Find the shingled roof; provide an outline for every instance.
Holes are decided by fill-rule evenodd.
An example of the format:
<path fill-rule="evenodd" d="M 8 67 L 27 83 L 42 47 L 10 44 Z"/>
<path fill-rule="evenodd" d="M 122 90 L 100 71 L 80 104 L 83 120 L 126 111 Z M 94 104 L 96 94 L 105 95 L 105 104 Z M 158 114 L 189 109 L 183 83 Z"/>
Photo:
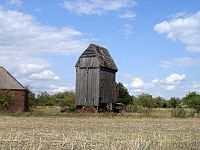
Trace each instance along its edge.
<path fill-rule="evenodd" d="M 90 44 L 88 48 L 84 51 L 80 57 L 80 58 L 91 57 L 96 57 L 96 55 L 100 63 L 100 66 L 103 67 L 115 70 L 116 71 L 118 71 L 118 69 L 108 50 L 105 48 L 95 44 Z M 77 68 L 80 64 L 80 61 L 79 59 L 76 65 Z"/>
<path fill-rule="evenodd" d="M 12 75 L 4 68 L 0 66 L 0 89 L 10 89 L 21 90 L 25 90 L 25 89 Z"/>

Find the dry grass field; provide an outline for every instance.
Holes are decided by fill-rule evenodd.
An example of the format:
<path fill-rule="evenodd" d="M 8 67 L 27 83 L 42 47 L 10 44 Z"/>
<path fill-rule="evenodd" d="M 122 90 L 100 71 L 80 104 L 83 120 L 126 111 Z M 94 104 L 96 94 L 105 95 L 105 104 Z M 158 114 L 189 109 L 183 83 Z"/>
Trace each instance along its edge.
<path fill-rule="evenodd" d="M 145 149 L 149 150 L 154 149 L 168 150 L 172 149 L 176 150 L 181 149 L 199 149 L 200 145 L 200 120 L 197 118 L 192 119 L 158 118 L 147 118 L 113 117 L 105 118 L 107 117 L 52 117 L 22 117 L 0 116 L 0 149 L 3 150 L 15 149 L 26 150 L 48 150 L 87 149 L 110 149 L 112 150 L 119 149 L 123 150 L 128 149 L 132 149 L 141 150 Z"/>

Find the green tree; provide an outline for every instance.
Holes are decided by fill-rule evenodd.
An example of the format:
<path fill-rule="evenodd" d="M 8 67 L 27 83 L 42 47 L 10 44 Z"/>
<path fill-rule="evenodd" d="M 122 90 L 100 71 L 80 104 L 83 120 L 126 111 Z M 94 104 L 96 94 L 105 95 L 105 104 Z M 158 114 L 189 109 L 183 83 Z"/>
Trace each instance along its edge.
<path fill-rule="evenodd" d="M 36 107 L 38 105 L 35 93 L 32 92 L 31 88 L 27 87 L 25 87 L 28 92 L 28 103 L 30 107 Z"/>
<path fill-rule="evenodd" d="M 56 105 L 56 101 L 55 98 L 46 92 L 41 92 L 41 93 L 37 95 L 37 97 L 38 105 L 43 106 L 52 106 Z"/>
<path fill-rule="evenodd" d="M 55 98 L 57 102 L 57 106 L 58 105 L 62 107 L 67 106 L 71 109 L 69 110 L 75 110 L 76 106 L 75 102 L 76 98 L 76 96 L 74 92 L 59 92 L 61 93 L 57 93 L 53 95 Z"/>
<path fill-rule="evenodd" d="M 174 110 L 176 107 L 180 107 L 181 101 L 180 99 L 175 97 L 171 97 L 168 103 L 168 107 L 172 107 Z"/>
<path fill-rule="evenodd" d="M 200 94 L 199 94 L 196 92 L 192 92 L 188 94 L 183 98 L 184 105 L 185 103 L 188 107 L 196 109 L 196 110 L 199 114 L 200 110 Z"/>
<path fill-rule="evenodd" d="M 117 85 L 118 91 L 119 92 L 118 95 L 118 101 L 126 105 L 131 104 L 132 104 L 132 98 L 129 94 L 127 89 L 123 84 L 119 82 Z"/>
<path fill-rule="evenodd" d="M 163 108 L 165 103 L 165 99 L 159 96 L 160 97 L 157 97 L 153 98 L 153 108 Z"/>
<path fill-rule="evenodd" d="M 149 109 L 150 110 L 153 106 L 153 99 L 152 95 L 147 94 L 143 93 L 142 94 L 138 96 L 138 99 L 143 107 Z"/>

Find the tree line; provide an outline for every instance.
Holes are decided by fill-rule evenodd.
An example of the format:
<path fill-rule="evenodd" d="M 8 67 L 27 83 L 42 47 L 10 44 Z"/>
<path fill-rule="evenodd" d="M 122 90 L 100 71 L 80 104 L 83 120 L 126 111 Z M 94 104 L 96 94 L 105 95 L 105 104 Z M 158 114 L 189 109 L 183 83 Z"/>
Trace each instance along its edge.
<path fill-rule="evenodd" d="M 136 107 L 140 107 L 138 106 L 151 110 L 149 109 L 156 108 L 173 108 L 174 110 L 177 108 L 188 108 L 195 109 L 199 114 L 200 110 L 200 95 L 196 92 L 191 92 L 181 99 L 177 97 L 171 97 L 170 99 L 166 99 L 160 96 L 156 97 L 153 97 L 152 95 L 144 93 L 141 94 L 136 96 L 130 95 L 127 88 L 121 83 L 120 82 L 117 84 L 118 90 L 118 102 L 123 103 L 125 106 L 130 105 Z M 70 109 L 75 110 L 75 104 L 76 96 L 74 92 L 63 92 L 57 93 L 52 95 L 46 92 L 42 92 L 37 95 L 34 94 L 31 90 L 27 88 L 29 92 L 29 99 L 28 97 L 29 105 L 30 107 L 39 106 L 68 106 Z"/>
<path fill-rule="evenodd" d="M 199 94 L 196 92 L 189 92 L 186 96 L 181 99 L 176 97 L 172 97 L 169 99 L 164 99 L 164 98 L 159 96 L 157 97 L 153 97 L 153 96 L 149 94 L 143 93 L 137 96 L 134 96 L 130 95 L 127 89 L 122 83 L 119 83 L 117 84 L 118 88 L 118 100 L 125 105 L 141 106 L 147 109 L 156 108 L 173 108 L 174 110 L 177 108 L 188 108 L 195 109 L 199 114 L 200 110 L 200 94 Z"/>
<path fill-rule="evenodd" d="M 65 91 L 67 92 L 61 92 L 54 94 L 50 94 L 44 91 L 45 92 L 41 92 L 37 95 L 34 93 L 28 88 L 27 89 L 29 92 L 28 98 L 28 102 L 30 107 L 43 106 L 56 106 L 67 107 L 71 110 L 75 110 L 75 103 L 76 97 L 75 93 L 70 91 L 71 92 Z"/>
<path fill-rule="evenodd" d="M 181 99 L 176 97 L 171 97 L 170 99 L 166 99 L 162 97 L 153 97 L 153 96 L 149 94 L 143 93 L 137 96 L 130 95 L 127 89 L 122 83 L 118 83 L 117 85 L 118 89 L 118 102 L 122 103 L 126 106 L 132 106 L 136 108 L 138 107 L 142 107 L 149 110 L 153 108 L 173 108 L 174 110 L 177 108 L 188 108 L 195 109 L 199 114 L 200 110 L 200 95 L 196 92 L 191 92 Z M 31 89 L 27 88 L 29 92 L 28 100 L 29 104 L 30 107 L 41 106 L 66 106 L 70 108 L 71 110 L 75 110 L 76 106 L 75 104 L 76 96 L 74 92 L 62 92 L 54 94 L 50 94 L 46 92 L 42 92 L 36 95 L 36 94 L 31 91 Z M 9 101 L 10 93 L 8 89 L 7 91 L 0 91 L 0 107 L 7 107 L 9 103 Z"/>

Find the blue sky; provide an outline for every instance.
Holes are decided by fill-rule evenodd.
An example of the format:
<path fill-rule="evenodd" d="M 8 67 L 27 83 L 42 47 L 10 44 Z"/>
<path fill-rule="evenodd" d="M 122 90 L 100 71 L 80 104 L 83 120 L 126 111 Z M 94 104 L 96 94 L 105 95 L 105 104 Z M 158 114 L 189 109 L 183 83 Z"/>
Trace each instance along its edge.
<path fill-rule="evenodd" d="M 79 56 L 87 47 L 91 42 L 103 46 L 109 50 L 118 67 L 117 77 L 117 81 L 123 83 L 128 89 L 131 94 L 137 95 L 143 92 L 158 96 L 169 98 L 173 96 L 181 97 L 190 91 L 195 91 L 200 92 L 200 15 L 200 0 L 166 0 L 164 1 L 158 0 L 60 0 L 0 0 L 0 65 L 5 67 L 9 71 L 24 85 L 29 86 L 36 92 L 42 91 L 55 92 L 75 89 L 75 64 Z"/>

